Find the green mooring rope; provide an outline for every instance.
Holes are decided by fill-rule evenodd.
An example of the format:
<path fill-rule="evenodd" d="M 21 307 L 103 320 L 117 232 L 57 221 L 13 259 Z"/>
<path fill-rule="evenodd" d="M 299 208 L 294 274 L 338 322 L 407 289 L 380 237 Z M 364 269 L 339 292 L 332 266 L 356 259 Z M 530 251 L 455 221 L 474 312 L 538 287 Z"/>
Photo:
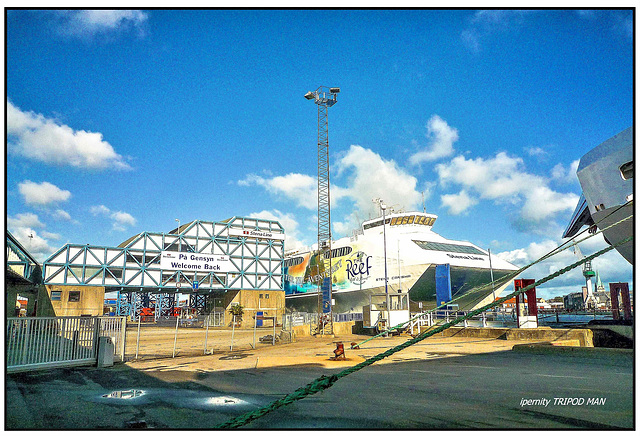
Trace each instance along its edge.
<path fill-rule="evenodd" d="M 445 330 L 450 327 L 474 316 L 505 301 L 557 277 L 586 262 L 632 240 L 632 236 L 616 244 L 609 246 L 534 283 L 497 300 L 443 325 L 434 329 L 425 332 L 401 344 L 338 373 L 328 376 L 322 376 L 308 384 L 262 408 L 249 412 L 220 424 L 214 428 L 237 428 L 263 416 L 272 411 L 316 393 L 328 389 L 339 379 L 368 366 L 427 338 Z"/>

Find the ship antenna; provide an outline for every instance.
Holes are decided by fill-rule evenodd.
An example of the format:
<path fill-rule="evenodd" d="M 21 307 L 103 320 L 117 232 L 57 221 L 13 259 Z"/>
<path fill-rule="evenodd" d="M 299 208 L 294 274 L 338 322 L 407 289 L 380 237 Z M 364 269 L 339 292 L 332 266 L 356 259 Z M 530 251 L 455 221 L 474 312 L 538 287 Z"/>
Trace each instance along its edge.
<path fill-rule="evenodd" d="M 422 192 L 422 197 L 423 209 L 423 213 L 426 213 L 425 201 L 424 192 L 423 190 Z"/>

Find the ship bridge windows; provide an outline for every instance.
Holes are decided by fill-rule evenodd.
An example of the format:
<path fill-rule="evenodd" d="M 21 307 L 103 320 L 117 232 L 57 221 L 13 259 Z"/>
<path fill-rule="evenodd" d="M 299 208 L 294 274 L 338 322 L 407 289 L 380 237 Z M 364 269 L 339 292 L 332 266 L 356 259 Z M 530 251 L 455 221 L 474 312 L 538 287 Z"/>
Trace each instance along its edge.
<path fill-rule="evenodd" d="M 382 219 L 371 223 L 369 223 L 364 225 L 364 230 L 366 230 L 374 227 L 381 226 L 383 223 Z M 391 220 L 392 219 L 388 218 L 385 220 L 386 224 L 389 224 Z"/>
<path fill-rule="evenodd" d="M 391 226 L 412 224 L 421 225 L 432 226 L 436 219 L 435 217 L 429 217 L 421 215 L 408 215 L 406 216 L 394 217 L 390 223 Z"/>
<path fill-rule="evenodd" d="M 304 260 L 304 257 L 300 256 L 292 258 L 283 260 L 283 267 L 286 268 L 294 266 L 301 264 Z"/>
<path fill-rule="evenodd" d="M 482 255 L 486 255 L 483 251 L 471 246 L 444 243 L 413 240 L 419 247 L 425 250 L 441 251 L 459 253 Z"/>
<path fill-rule="evenodd" d="M 406 215 L 386 219 L 386 224 L 390 224 L 390 226 L 404 225 L 415 224 L 419 225 L 432 226 L 435 222 L 436 218 L 420 215 Z M 382 219 L 374 222 L 370 223 L 364 225 L 363 229 L 365 230 L 382 225 Z"/>
<path fill-rule="evenodd" d="M 352 247 L 348 246 L 340 248 L 334 249 L 331 250 L 331 258 L 335 258 L 345 256 L 351 253 L 352 251 Z M 327 258 L 329 257 L 324 257 Z"/>

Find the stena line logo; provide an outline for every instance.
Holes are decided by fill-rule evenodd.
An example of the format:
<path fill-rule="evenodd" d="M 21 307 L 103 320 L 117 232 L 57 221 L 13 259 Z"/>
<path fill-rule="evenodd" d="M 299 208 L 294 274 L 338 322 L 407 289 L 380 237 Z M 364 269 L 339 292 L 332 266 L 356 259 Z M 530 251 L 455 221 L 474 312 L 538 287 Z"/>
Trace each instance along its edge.
<path fill-rule="evenodd" d="M 243 231 L 244 234 L 248 236 L 263 237 L 270 238 L 274 237 L 272 233 L 255 231 Z"/>
<path fill-rule="evenodd" d="M 251 238 L 262 238 L 269 239 L 284 240 L 285 236 L 284 233 L 276 233 L 268 231 L 254 230 L 239 229 L 235 229 L 231 228 L 229 231 L 229 235 L 234 236 L 246 237 Z"/>

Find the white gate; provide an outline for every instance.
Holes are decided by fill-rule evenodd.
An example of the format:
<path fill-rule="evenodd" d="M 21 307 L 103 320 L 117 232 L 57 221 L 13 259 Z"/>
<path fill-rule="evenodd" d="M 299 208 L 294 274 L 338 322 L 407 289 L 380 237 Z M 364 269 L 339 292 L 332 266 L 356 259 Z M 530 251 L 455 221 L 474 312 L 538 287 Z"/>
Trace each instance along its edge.
<path fill-rule="evenodd" d="M 223 312 L 213 312 L 207 315 L 206 316 L 205 325 L 207 325 L 211 327 L 220 327 L 224 326 L 225 318 L 225 313 Z"/>
<path fill-rule="evenodd" d="M 124 357 L 124 317 L 110 317 L 111 319 L 92 317 L 39 317 L 35 318 L 7 318 L 6 353 L 6 366 L 7 372 L 17 372 L 30 370 L 95 364 L 97 360 L 98 342 L 99 336 L 104 334 L 113 338 L 116 345 L 115 354 Z"/>
<path fill-rule="evenodd" d="M 107 316 L 105 317 L 99 317 L 101 323 L 100 328 L 100 336 L 107 336 L 111 337 L 114 347 L 114 361 L 118 360 L 124 362 L 125 358 L 125 344 L 126 316 L 120 316 L 115 317 L 111 316 Z"/>

